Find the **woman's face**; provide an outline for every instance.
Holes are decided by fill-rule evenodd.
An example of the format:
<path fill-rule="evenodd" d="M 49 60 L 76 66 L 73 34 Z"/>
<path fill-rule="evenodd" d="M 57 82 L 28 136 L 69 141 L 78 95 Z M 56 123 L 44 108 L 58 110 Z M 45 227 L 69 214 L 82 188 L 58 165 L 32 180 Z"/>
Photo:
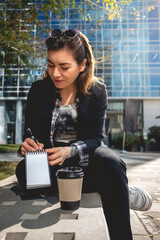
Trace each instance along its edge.
<path fill-rule="evenodd" d="M 82 64 L 82 65 L 79 66 L 73 56 L 71 51 L 63 49 L 61 49 L 56 51 L 52 50 L 49 50 L 48 53 L 48 72 L 54 84 L 57 88 L 62 89 L 71 90 L 71 92 L 76 85 L 75 79 L 76 80 L 80 72 L 84 71 L 86 63 L 87 60 L 85 59 Z"/>

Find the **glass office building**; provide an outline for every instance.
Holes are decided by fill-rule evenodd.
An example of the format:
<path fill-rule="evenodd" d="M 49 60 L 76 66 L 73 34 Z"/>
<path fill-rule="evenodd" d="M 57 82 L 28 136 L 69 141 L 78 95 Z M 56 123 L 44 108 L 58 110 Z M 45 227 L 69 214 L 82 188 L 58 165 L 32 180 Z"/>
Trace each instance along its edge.
<path fill-rule="evenodd" d="M 58 21 L 54 14 L 50 13 L 50 28 L 59 28 L 63 29 L 70 28 L 77 28 L 85 34 L 89 39 L 92 46 L 97 63 L 95 75 L 101 78 L 107 86 L 109 103 L 108 107 L 107 116 L 110 120 L 110 131 L 114 134 L 124 130 L 124 114 L 125 104 L 127 99 L 134 99 L 140 101 L 138 121 L 138 133 L 146 133 L 149 127 L 155 125 L 160 125 L 160 120 L 155 118 L 160 114 L 160 1 L 156 0 L 132 0 L 132 3 L 126 6 L 122 15 L 122 19 L 107 20 L 107 14 L 105 9 L 97 6 L 93 8 L 82 1 L 76 1 L 76 8 L 72 9 L 65 9 L 63 13 L 64 17 Z M 0 64 L 0 133 L 0 142 L 21 143 L 24 121 L 24 110 L 27 94 L 32 82 L 40 78 L 44 70 L 44 64 L 33 70 L 28 69 L 22 64 L 17 56 L 11 58 L 3 53 L 1 53 Z M 78 10 L 80 4 L 85 9 L 83 19 Z M 8 70 L 3 70 L 2 64 L 8 65 Z M 43 13 L 39 18 L 43 21 Z M 42 35 L 47 37 L 47 32 Z"/>

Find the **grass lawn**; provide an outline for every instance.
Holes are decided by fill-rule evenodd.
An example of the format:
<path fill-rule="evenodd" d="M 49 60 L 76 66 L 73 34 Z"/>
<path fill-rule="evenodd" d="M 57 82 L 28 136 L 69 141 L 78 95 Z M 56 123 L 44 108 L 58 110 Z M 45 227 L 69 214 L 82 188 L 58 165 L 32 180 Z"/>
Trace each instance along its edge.
<path fill-rule="evenodd" d="M 0 180 L 2 180 L 15 174 L 15 170 L 18 163 L 19 162 L 7 162 L 3 161 L 5 162 L 0 162 Z"/>
<path fill-rule="evenodd" d="M 12 151 L 10 150 L 14 151 L 12 150 L 17 151 L 20 145 L 16 144 L 0 144 L 0 152 L 7 151 Z"/>

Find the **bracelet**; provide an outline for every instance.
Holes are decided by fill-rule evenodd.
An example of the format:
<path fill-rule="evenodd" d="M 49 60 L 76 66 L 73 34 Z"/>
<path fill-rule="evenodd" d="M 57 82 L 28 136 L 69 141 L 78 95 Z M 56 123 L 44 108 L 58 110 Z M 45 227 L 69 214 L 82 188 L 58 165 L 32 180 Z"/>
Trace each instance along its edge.
<path fill-rule="evenodd" d="M 77 150 L 75 146 L 71 146 L 71 148 L 70 157 L 74 157 L 77 153 L 77 151 L 75 150 Z"/>

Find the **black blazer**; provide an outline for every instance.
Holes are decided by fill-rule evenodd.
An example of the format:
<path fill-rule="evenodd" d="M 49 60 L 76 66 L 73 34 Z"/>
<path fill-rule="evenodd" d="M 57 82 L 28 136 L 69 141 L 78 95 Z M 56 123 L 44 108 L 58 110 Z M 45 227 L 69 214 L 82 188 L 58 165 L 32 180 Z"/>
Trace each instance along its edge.
<path fill-rule="evenodd" d="M 44 144 L 45 148 L 51 147 L 50 138 L 50 129 L 51 125 L 52 111 L 55 105 L 56 96 L 55 91 L 56 89 L 53 82 L 49 76 L 43 80 L 39 80 L 33 83 L 29 92 L 25 112 L 25 129 L 23 139 L 27 138 L 26 130 L 29 126 L 31 128 L 34 135 L 40 142 Z M 90 91 L 91 95 L 87 96 L 79 92 L 78 122 L 77 127 L 77 140 L 81 140 L 85 142 L 88 148 L 89 153 L 96 148 L 101 145 L 101 141 L 103 137 L 103 128 L 106 114 L 107 102 L 106 88 L 104 84 L 99 82 L 91 88 Z"/>

